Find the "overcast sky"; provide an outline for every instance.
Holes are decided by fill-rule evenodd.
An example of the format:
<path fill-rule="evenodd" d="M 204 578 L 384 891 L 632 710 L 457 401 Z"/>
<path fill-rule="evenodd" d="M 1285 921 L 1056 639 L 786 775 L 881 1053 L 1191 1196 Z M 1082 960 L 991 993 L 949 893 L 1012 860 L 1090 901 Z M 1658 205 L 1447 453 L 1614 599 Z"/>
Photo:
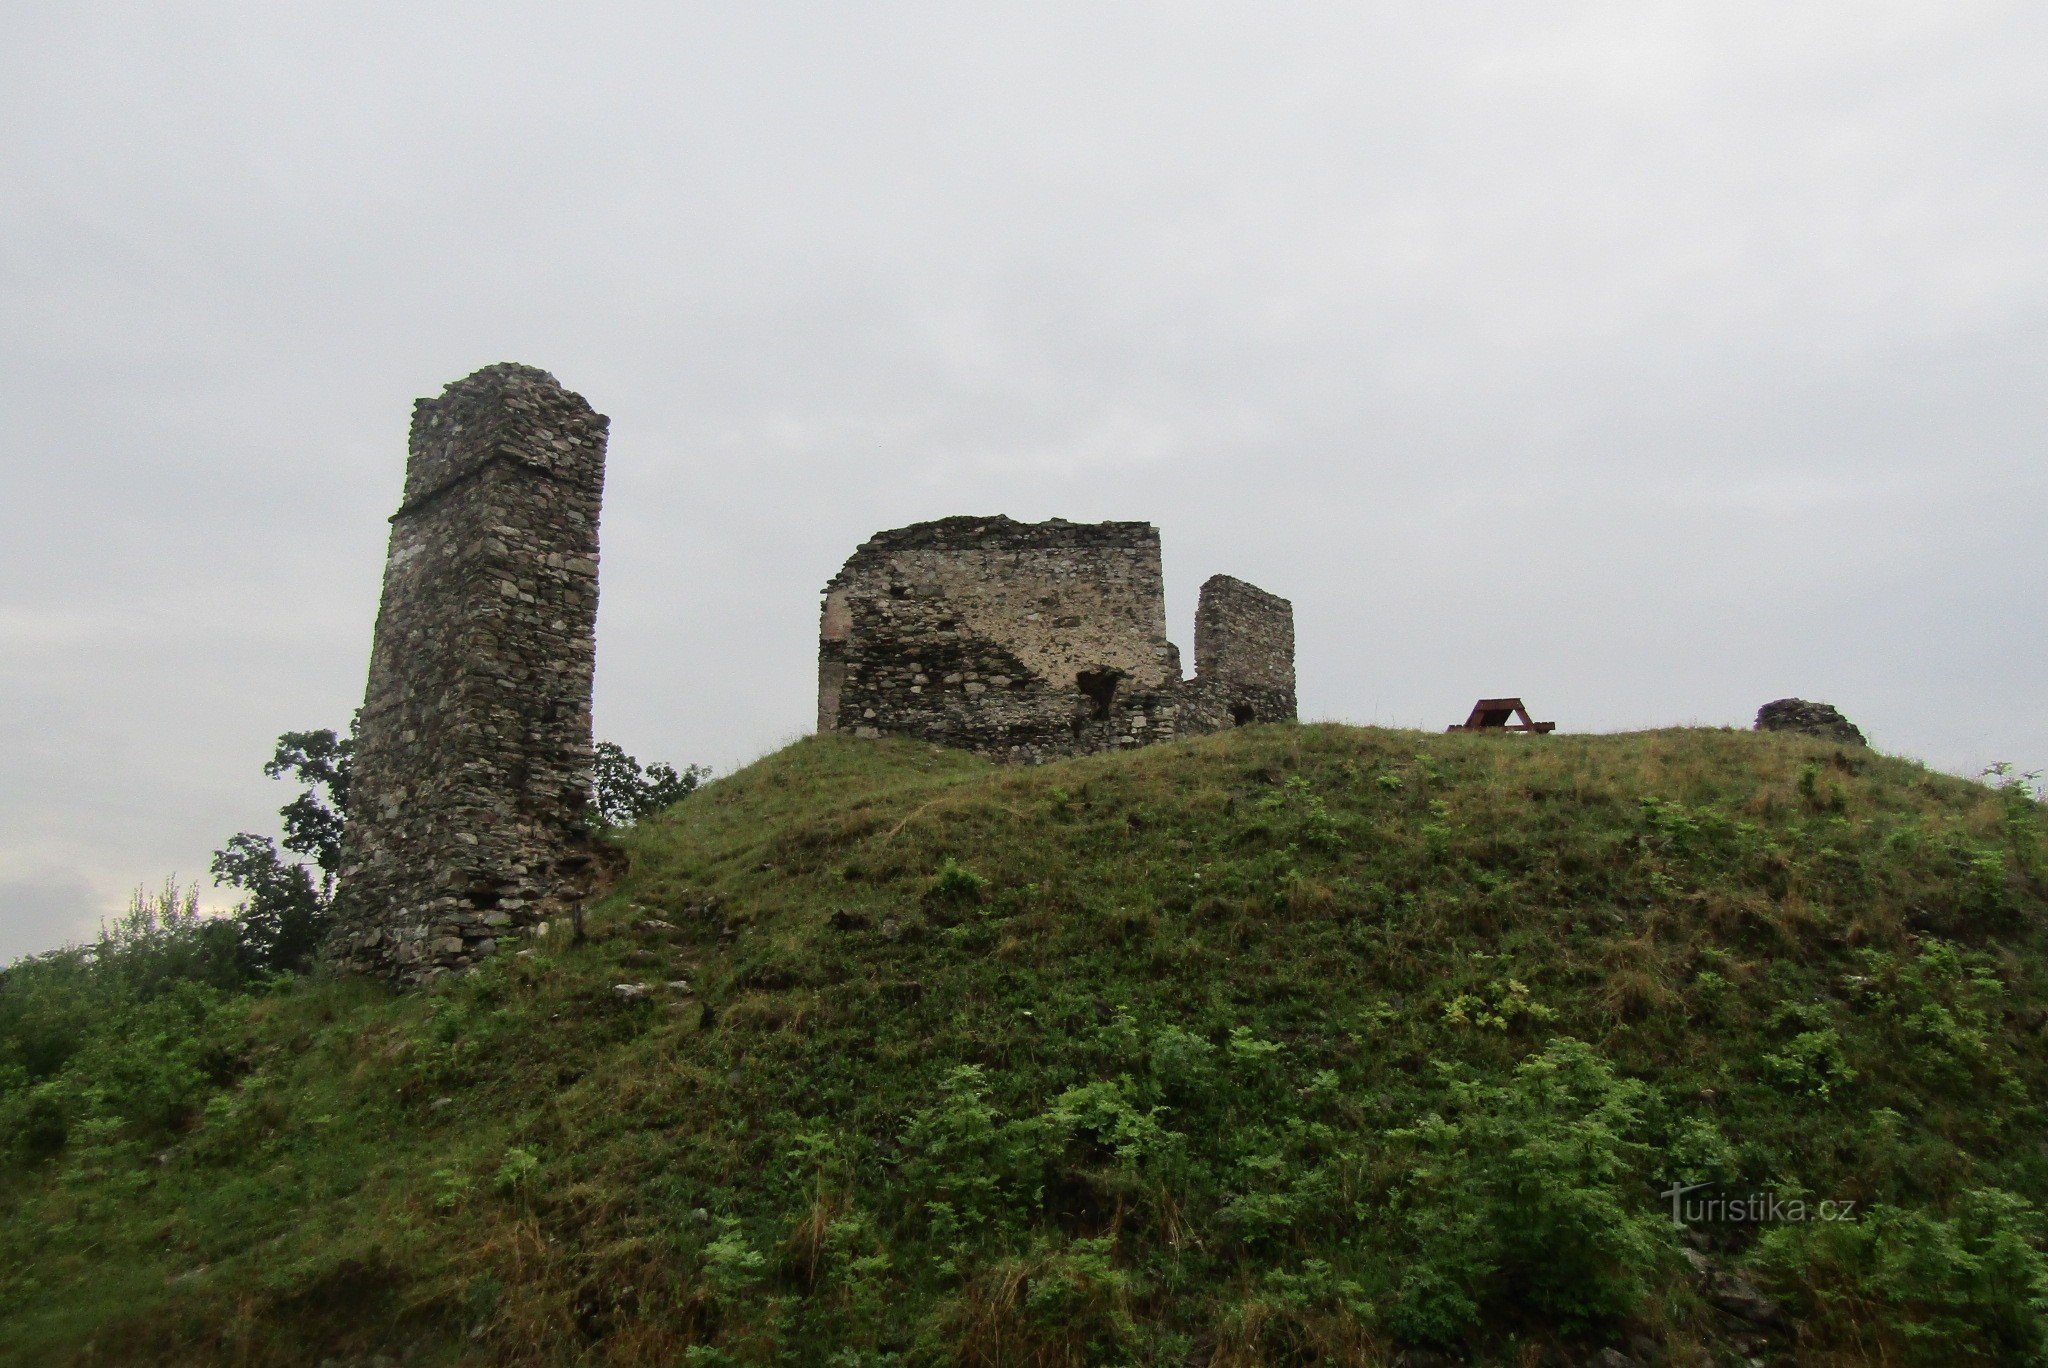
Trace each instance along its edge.
<path fill-rule="evenodd" d="M 1173 634 L 1188 649 L 1195 586 L 1228 571 L 1295 601 L 1303 716 L 1440 729 L 1482 695 L 1515 692 L 1567 732 L 1750 722 L 1759 703 L 1788 694 L 1836 702 L 1881 748 L 1964 774 L 1999 759 L 2048 768 L 2043 419 L 2048 363 L 2048 8 L 2036 3 L 1086 3 L 174 5 L 5 5 L 0 70 L 0 959 L 89 934 L 138 881 L 203 878 L 209 852 L 237 829 L 270 831 L 289 790 L 259 772 L 278 731 L 343 724 L 359 700 L 412 399 L 499 359 L 542 365 L 613 418 L 604 524 L 596 728 L 640 756 L 730 768 L 806 731 L 814 715 L 817 590 L 868 533 L 950 513 L 1154 521 L 1163 532 Z"/>

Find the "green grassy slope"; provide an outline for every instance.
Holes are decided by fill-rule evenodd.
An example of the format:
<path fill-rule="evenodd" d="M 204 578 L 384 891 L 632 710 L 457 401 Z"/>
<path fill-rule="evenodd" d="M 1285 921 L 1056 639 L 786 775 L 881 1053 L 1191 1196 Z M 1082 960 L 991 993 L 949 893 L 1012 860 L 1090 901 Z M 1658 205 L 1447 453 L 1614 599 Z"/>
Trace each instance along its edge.
<path fill-rule="evenodd" d="M 1427 1345 L 1486 1363 L 1585 1362 L 1607 1345 L 1668 1363 L 1719 1363 L 1738 1348 L 1808 1362 L 2033 1362 L 2044 1344 L 2038 1205 L 2047 1200 L 2043 814 L 2026 798 L 1801 738 L 1693 730 L 1606 737 L 1494 738 L 1309 725 L 1263 729 L 1018 771 L 912 743 L 809 739 L 716 783 L 626 837 L 632 870 L 574 948 L 561 927 L 463 980 L 399 998 L 363 984 L 304 982 L 256 999 L 175 993 L 139 1011 L 58 1076 L 12 1078 L 13 1157 L 0 1189 L 0 1356 L 19 1362 L 288 1362 L 382 1352 L 420 1363 L 1386 1363 Z M 1846 1222 L 1705 1218 L 1681 1241 L 1660 1190 L 1705 1182 L 1695 1196 L 1857 1204 Z M 1788 1308 L 1766 1343 L 1717 1308 L 1688 1253 L 1743 1272 Z"/>

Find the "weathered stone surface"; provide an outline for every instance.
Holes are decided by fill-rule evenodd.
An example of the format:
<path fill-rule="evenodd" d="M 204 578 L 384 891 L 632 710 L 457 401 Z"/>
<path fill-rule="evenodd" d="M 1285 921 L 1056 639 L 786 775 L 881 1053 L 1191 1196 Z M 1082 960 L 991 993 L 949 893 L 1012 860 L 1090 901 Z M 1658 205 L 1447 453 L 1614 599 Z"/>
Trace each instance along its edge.
<path fill-rule="evenodd" d="M 1291 720 L 1295 715 L 1292 613 L 1287 601 L 1224 575 L 1205 583 L 1197 623 L 1197 678 L 1182 680 L 1180 651 L 1167 639 L 1158 531 L 1147 523 L 1020 523 L 1005 517 L 957 517 L 879 533 L 859 548 L 825 590 L 821 614 L 819 731 L 864 735 L 901 734 L 1023 763 L 1134 746 L 1260 721 Z"/>
<path fill-rule="evenodd" d="M 485 368 L 415 406 L 404 494 L 392 531 L 364 706 L 360 715 L 330 961 L 339 967 L 412 983 L 466 966 L 558 906 L 592 865 L 584 815 L 589 800 L 598 530 L 608 420 L 542 370 L 503 363 Z"/>
<path fill-rule="evenodd" d="M 1759 710 L 1754 726 L 1756 730 L 1798 732 L 1846 744 L 1867 745 L 1863 733 L 1831 705 L 1792 698 L 1769 702 Z"/>
<path fill-rule="evenodd" d="M 1221 574 L 1213 576 L 1202 587 L 1195 623 L 1196 679 L 1186 688 L 1198 713 L 1205 704 L 1224 708 L 1230 722 L 1217 718 L 1200 731 L 1258 720 L 1293 719 L 1296 715 L 1293 621 L 1291 603 L 1243 581 Z"/>

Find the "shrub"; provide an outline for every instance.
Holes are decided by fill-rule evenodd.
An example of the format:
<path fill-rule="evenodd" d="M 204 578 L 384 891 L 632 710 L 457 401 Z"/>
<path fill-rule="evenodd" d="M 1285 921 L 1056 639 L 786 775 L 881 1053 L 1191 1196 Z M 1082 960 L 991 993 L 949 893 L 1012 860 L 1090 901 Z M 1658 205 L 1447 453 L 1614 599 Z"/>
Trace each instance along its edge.
<path fill-rule="evenodd" d="M 244 1000 L 232 992 L 243 980 L 234 923 L 201 915 L 193 892 L 169 880 L 157 894 L 137 889 L 129 908 L 90 945 L 54 951 L 16 963 L 0 974 L 0 1143 L 25 1158 L 54 1154 L 77 1137 L 94 1137 L 99 1143 L 158 1138 L 204 1104 L 205 1094 L 232 1071 L 237 1046 L 233 1038 Z"/>
<path fill-rule="evenodd" d="M 120 1144 L 157 1144 L 181 1128 L 238 1066 L 243 1000 L 199 983 L 180 981 L 148 1000 L 97 1004 L 121 1007 L 93 1024 L 56 1067 L 37 1077 L 21 1066 L 0 1067 L 0 1136 L 8 1137 L 22 1157 L 48 1155 L 72 1146 L 84 1153 Z"/>
<path fill-rule="evenodd" d="M 1785 1092 L 1825 1098 L 1857 1077 L 1856 1071 L 1848 1064 L 1839 1032 L 1830 1023 L 1825 1008 L 1810 1004 L 1788 1004 L 1777 1011 L 1774 1027 L 1794 1032 L 1777 1050 L 1763 1054 L 1760 1062 L 1764 1076 Z"/>
<path fill-rule="evenodd" d="M 1567 1327 L 1585 1327 L 1633 1312 L 1647 1292 L 1649 1276 L 1669 1250 L 1670 1229 L 1637 1196 L 1644 1150 L 1637 1138 L 1647 1091 L 1641 1084 L 1617 1077 L 1589 1044 L 1560 1037 L 1498 1085 L 1457 1078 L 1449 1081 L 1450 1109 L 1390 1137 L 1414 1146 L 1416 1153 L 1396 1197 L 1416 1253 L 1390 1316 L 1395 1331 L 1409 1341 L 1449 1344 L 1477 1326 L 1482 1315 L 1535 1314 Z"/>
<path fill-rule="evenodd" d="M 2038 782 L 2041 776 L 2039 771 L 2020 771 L 2009 762 L 1998 762 L 1984 770 L 1981 777 L 1993 783 L 2000 800 L 2002 823 L 2021 869 L 2037 874 L 2041 871 L 2042 821 L 2043 797 Z"/>
<path fill-rule="evenodd" d="M 1443 1011 L 1444 1020 L 1449 1024 L 1505 1031 L 1516 1021 L 1522 1019 L 1538 1022 L 1554 1020 L 1555 1011 L 1533 1001 L 1526 985 L 1512 977 L 1484 983 L 1474 992 L 1457 994 L 1446 1002 Z"/>
<path fill-rule="evenodd" d="M 1003 1120 L 989 1100 L 986 1075 L 979 1066 L 961 1065 L 948 1072 L 933 1103 L 912 1115 L 905 1129 L 903 1175 L 911 1191 L 923 1199 L 926 1221 L 934 1240 L 958 1253 L 965 1239 L 989 1228 L 1006 1229 L 1017 1226 L 1042 1198 L 1047 1139 L 1044 1126 L 1036 1118 Z"/>
<path fill-rule="evenodd" d="M 960 864 L 950 855 L 945 857 L 939 870 L 925 896 L 927 902 L 933 905 L 956 905 L 981 901 L 989 886 L 989 880 L 984 876 Z"/>
<path fill-rule="evenodd" d="M 1874 1206 L 1860 1220 L 1779 1226 L 1760 1239 L 1754 1261 L 1759 1272 L 1800 1309 L 1808 1338 L 1870 1353 L 1882 1359 L 1940 1366 L 1972 1360 L 2005 1364 L 2048 1364 L 2048 1262 L 2038 1248 L 2043 1235 L 2041 1214 L 2022 1197 L 1991 1187 L 1965 1192 L 1948 1220 L 1923 1210 Z"/>
<path fill-rule="evenodd" d="M 101 990 L 145 1001 L 188 981 L 226 990 L 240 986 L 247 976 L 238 945 L 239 931 L 234 921 L 202 915 L 197 905 L 197 891 L 169 878 L 155 894 L 137 887 L 126 911 L 109 926 L 103 925 L 99 939 L 85 950 Z"/>
<path fill-rule="evenodd" d="M 1134 1168 L 1177 1148 L 1183 1137 L 1159 1124 L 1160 1107 L 1140 1107 L 1131 1100 L 1129 1084 L 1124 1080 L 1099 1080 L 1068 1089 L 1055 1099 L 1044 1118 L 1049 1137 L 1091 1146 L 1118 1164 Z"/>
<path fill-rule="evenodd" d="M 766 1259 L 746 1238 L 736 1218 L 722 1218 L 720 1235 L 707 1244 L 703 1253 L 703 1271 L 706 1282 L 722 1296 L 732 1298 L 741 1296 L 756 1284 L 764 1274 Z"/>
<path fill-rule="evenodd" d="M 540 1158 L 529 1149 L 515 1146 L 507 1149 L 493 1177 L 493 1186 L 500 1194 L 513 1195 L 522 1193 L 531 1187 L 541 1166 Z"/>
<path fill-rule="evenodd" d="M 1257 805 L 1259 811 L 1292 819 L 1296 837 L 1303 844 L 1322 850 L 1335 850 L 1343 844 L 1341 831 L 1325 800 L 1304 775 L 1297 774 L 1288 777 L 1283 784 L 1260 799 Z"/>

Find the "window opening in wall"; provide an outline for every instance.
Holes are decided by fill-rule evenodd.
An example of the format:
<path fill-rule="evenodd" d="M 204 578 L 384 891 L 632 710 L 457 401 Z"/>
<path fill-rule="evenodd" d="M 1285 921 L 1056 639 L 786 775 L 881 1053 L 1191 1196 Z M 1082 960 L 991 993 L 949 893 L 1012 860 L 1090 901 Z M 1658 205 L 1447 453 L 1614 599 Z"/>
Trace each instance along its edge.
<path fill-rule="evenodd" d="M 1243 726 L 1251 723 L 1254 719 L 1254 711 L 1250 704 L 1241 702 L 1232 705 L 1230 710 L 1234 725 Z"/>
<path fill-rule="evenodd" d="M 1077 676 L 1077 688 L 1091 702 L 1095 719 L 1106 719 L 1110 716 L 1117 689 L 1124 675 L 1122 671 L 1112 669 L 1081 671 Z"/>

